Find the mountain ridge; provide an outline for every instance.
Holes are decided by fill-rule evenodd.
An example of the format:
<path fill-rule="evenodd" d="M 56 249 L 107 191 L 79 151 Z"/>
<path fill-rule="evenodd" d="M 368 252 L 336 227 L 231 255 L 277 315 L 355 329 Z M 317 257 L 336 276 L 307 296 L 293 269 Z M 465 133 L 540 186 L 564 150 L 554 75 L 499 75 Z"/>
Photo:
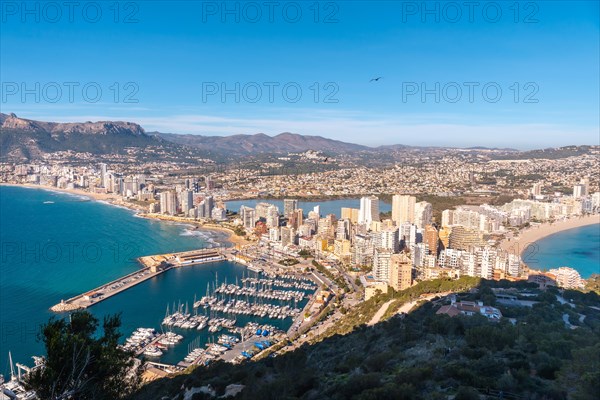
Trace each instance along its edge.
<path fill-rule="evenodd" d="M 560 158 L 588 153 L 596 146 L 568 146 L 539 150 L 522 151 L 511 148 L 491 148 L 482 146 L 466 147 L 426 146 L 413 146 L 401 144 L 384 145 L 373 147 L 331 139 L 321 136 L 284 132 L 274 136 L 270 136 L 263 133 L 222 136 L 210 136 L 191 134 L 165 133 L 154 131 L 146 132 L 143 127 L 136 123 L 124 121 L 48 122 L 22 118 L 12 113 L 8 114 L 0 113 L 0 159 L 9 160 L 33 160 L 41 158 L 46 154 L 63 151 L 68 151 L 98 155 L 127 153 L 127 148 L 147 148 L 151 146 L 162 147 L 165 152 L 172 154 L 191 151 L 214 158 L 228 159 L 265 154 L 274 155 L 305 152 L 311 149 L 334 155 L 354 154 L 369 158 L 371 153 L 389 154 L 420 151 L 452 150 L 470 152 L 485 152 L 493 158 Z"/>
<path fill-rule="evenodd" d="M 117 121 L 108 121 L 64 123 L 37 121 L 18 117 L 14 114 L 0 114 L 0 157 L 11 159 L 25 159 L 29 160 L 41 158 L 44 154 L 65 151 L 88 152 L 94 154 L 123 154 L 127 147 L 146 147 L 152 145 L 160 145 L 163 140 L 146 134 L 143 128 L 139 125 L 131 122 Z"/>
<path fill-rule="evenodd" d="M 261 152 L 301 152 L 309 150 L 319 150 L 334 153 L 365 151 L 373 149 L 366 146 L 325 138 L 321 136 L 303 135 L 288 132 L 284 132 L 274 136 L 270 136 L 263 133 L 249 134 L 239 134 L 228 136 L 208 136 L 188 134 L 181 134 L 154 132 L 148 133 L 171 142 L 207 150 L 226 151 L 236 154 L 245 155 L 255 153 L 258 147 Z"/>

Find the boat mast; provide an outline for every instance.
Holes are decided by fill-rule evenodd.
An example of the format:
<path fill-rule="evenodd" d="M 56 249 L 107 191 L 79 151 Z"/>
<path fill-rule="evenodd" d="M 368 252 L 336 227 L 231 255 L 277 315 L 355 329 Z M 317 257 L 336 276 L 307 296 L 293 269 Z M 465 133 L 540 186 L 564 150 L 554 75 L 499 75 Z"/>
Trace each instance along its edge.
<path fill-rule="evenodd" d="M 9 350 L 9 361 L 11 373 L 11 381 L 14 380 L 15 380 L 15 374 L 14 367 L 13 363 L 12 356 L 11 352 Z"/>

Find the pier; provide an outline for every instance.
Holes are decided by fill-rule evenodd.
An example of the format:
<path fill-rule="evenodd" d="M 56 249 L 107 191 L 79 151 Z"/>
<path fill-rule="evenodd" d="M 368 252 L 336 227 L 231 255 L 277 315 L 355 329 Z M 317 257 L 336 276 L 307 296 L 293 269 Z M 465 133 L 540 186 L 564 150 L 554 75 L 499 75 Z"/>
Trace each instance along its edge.
<path fill-rule="evenodd" d="M 90 307 L 96 304 L 151 278 L 155 277 L 173 268 L 221 261 L 226 260 L 221 248 L 213 249 L 202 249 L 183 252 L 148 256 L 144 256 L 137 259 L 142 267 L 138 270 L 84 293 L 60 302 L 49 309 L 54 312 L 66 312 Z"/>

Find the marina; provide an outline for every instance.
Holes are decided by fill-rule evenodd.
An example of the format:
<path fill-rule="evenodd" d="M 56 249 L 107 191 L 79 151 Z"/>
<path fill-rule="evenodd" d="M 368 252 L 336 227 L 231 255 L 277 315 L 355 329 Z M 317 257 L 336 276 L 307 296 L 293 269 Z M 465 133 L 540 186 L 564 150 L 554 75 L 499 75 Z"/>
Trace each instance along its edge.
<path fill-rule="evenodd" d="M 216 359 L 238 362 L 251 357 L 281 340 L 287 340 L 285 333 L 296 320 L 301 320 L 318 286 L 311 275 L 280 271 L 276 265 L 262 273 L 252 272 L 245 266 L 225 260 L 192 268 L 176 268 L 171 266 L 169 273 L 159 275 L 93 307 L 94 313 L 100 315 L 110 313 L 119 304 L 126 303 L 130 305 L 123 314 L 123 332 L 126 336 L 121 344 L 131 350 L 145 365 L 156 364 L 151 371 L 175 371 L 188 365 L 204 365 Z M 152 262 L 158 265 L 167 259 L 172 259 L 171 254 L 167 257 L 153 256 Z M 222 335 L 238 337 L 239 342 L 224 342 Z M 227 348 L 212 346 L 208 349 L 207 344 L 216 344 Z M 260 327 L 261 337 L 255 334 Z M 266 329 L 268 337 L 261 335 Z M 213 302 L 205 307 L 203 302 Z"/>
<path fill-rule="evenodd" d="M 123 347 L 134 352 L 135 356 L 147 361 L 170 365 L 174 368 L 186 368 L 193 365 L 206 365 L 218 359 L 236 363 L 249 359 L 282 340 L 287 340 L 286 331 L 295 319 L 301 318 L 304 307 L 308 306 L 317 286 L 305 277 L 292 274 L 285 274 L 275 279 L 265 274 L 256 274 L 244 269 L 241 277 L 237 276 L 234 283 L 227 284 L 227 276 L 223 282 L 219 282 L 217 272 L 213 282 L 208 281 L 205 294 L 199 299 L 196 295 L 193 301 L 179 301 L 168 304 L 159 328 L 137 328 L 125 342 Z"/>
<path fill-rule="evenodd" d="M 252 358 L 279 342 L 289 340 L 285 331 L 294 321 L 302 315 L 303 308 L 309 305 L 317 286 L 305 277 L 289 274 L 274 278 L 264 274 L 256 274 L 245 269 L 240 277 L 236 277 L 234 284 L 219 281 L 215 272 L 215 282 L 208 282 L 205 295 L 199 300 L 184 302 L 180 301 L 167 305 L 164 317 L 157 320 L 160 328 L 148 327 L 137 327 L 119 346 L 141 360 L 148 375 L 158 376 L 166 372 L 177 372 L 194 365 L 208 365 L 216 360 L 222 360 L 233 363 L 239 363 Z M 162 256 L 152 256 L 155 264 L 162 267 L 175 268 L 172 264 L 165 264 L 163 260 L 173 260 L 176 256 L 170 255 L 167 259 Z M 273 323 L 264 323 L 265 320 L 273 320 Z M 172 359 L 175 354 L 177 361 Z"/>

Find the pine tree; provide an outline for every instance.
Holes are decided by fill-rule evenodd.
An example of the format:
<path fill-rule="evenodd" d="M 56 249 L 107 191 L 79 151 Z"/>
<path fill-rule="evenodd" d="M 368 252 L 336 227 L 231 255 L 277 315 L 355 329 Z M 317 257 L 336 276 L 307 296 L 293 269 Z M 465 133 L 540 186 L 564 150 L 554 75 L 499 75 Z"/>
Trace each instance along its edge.
<path fill-rule="evenodd" d="M 41 400 L 58 400 L 79 399 L 110 400 L 124 398 L 139 386 L 139 371 L 134 367 L 135 361 L 130 353 L 117 346 L 121 335 L 118 330 L 121 325 L 120 314 L 104 317 L 101 336 L 96 333 L 99 324 L 97 319 L 87 311 L 77 311 L 70 315 L 69 320 L 52 317 L 42 328 L 39 339 L 45 343 L 46 355 L 44 366 L 31 372 L 26 379 L 26 387 L 35 390 Z"/>

